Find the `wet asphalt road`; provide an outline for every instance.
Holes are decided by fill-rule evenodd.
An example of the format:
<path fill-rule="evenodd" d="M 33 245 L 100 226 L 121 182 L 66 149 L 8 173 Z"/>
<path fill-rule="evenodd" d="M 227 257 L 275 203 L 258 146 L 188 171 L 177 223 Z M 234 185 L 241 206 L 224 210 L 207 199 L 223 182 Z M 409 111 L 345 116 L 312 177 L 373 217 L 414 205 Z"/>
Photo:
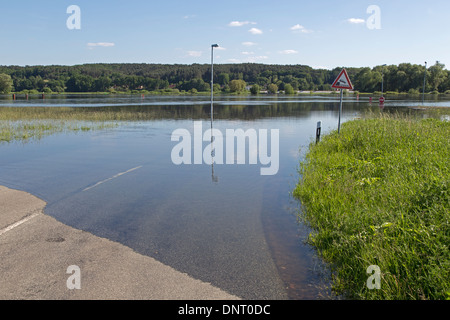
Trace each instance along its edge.
<path fill-rule="evenodd" d="M 246 299 L 287 299 L 286 287 L 280 277 L 266 241 L 261 214 L 264 203 L 263 187 L 271 179 L 259 176 L 259 167 L 237 166 L 218 168 L 219 182 L 211 181 L 212 168 L 206 165 L 176 166 L 171 163 L 170 152 L 173 146 L 170 142 L 170 135 L 173 129 L 188 123 L 176 123 L 160 128 L 144 127 L 74 135 L 54 135 L 34 144 L 2 146 L 0 184 L 29 192 L 41 198 L 48 203 L 44 212 L 67 225 L 118 242 L 190 276 L 213 285 L 233 295 Z"/>
<path fill-rule="evenodd" d="M 43 213 L 46 203 L 30 194 L 0 186 L 0 300 L 118 300 L 210 300 L 228 300 L 237 298 L 207 283 L 200 281 L 163 264 L 152 258 L 138 253 L 123 245 L 62 224 L 55 219 Z"/>

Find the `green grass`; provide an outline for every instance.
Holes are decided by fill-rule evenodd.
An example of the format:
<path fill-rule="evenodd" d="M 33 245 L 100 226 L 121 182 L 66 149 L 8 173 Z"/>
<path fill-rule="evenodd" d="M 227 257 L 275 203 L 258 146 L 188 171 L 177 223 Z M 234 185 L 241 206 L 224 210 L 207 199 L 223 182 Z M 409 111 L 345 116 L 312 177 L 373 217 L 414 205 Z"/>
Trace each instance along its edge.
<path fill-rule="evenodd" d="M 335 131 L 324 137 L 318 145 L 311 144 L 306 157 L 300 167 L 301 177 L 293 195 L 302 201 L 301 219 L 312 228 L 309 241 L 329 265 L 333 275 L 333 288 L 336 293 L 352 299 L 450 299 L 450 218 L 448 185 L 450 177 L 450 122 L 437 119 L 423 119 L 409 115 L 373 115 L 344 123 L 339 134 Z M 369 290 L 366 285 L 369 275 L 365 270 L 371 265 L 378 265 L 381 271 L 381 288 Z M 448 114 L 448 110 L 440 110 L 438 115 Z"/>
<path fill-rule="evenodd" d="M 28 120 L 10 121 L 0 120 L 0 143 L 5 142 L 21 141 L 24 142 L 41 139 L 46 136 L 56 133 L 63 132 L 72 132 L 96 130 L 111 128 L 116 127 L 118 124 L 110 123 L 100 123 L 80 121 L 66 121 L 44 120 Z"/>
<path fill-rule="evenodd" d="M 4 120 L 6 121 L 35 120 L 51 120 L 74 121 L 82 121 L 101 122 L 118 121 L 141 120 L 148 120 L 153 119 L 154 115 L 148 112 L 132 110 L 129 111 L 125 108 L 122 109 L 118 108 L 104 108 L 82 107 L 34 107 L 30 108 L 12 107 L 0 107 L 0 121 Z"/>
<path fill-rule="evenodd" d="M 81 132 L 111 128 L 116 127 L 118 121 L 139 120 L 153 118 L 151 114 L 143 112 L 136 112 L 119 110 L 119 111 L 108 110 L 102 111 L 92 108 L 72 108 L 62 107 L 40 108 L 24 108 L 4 107 L 0 109 L 0 142 L 6 142 L 38 140 L 45 136 L 59 132 Z"/>

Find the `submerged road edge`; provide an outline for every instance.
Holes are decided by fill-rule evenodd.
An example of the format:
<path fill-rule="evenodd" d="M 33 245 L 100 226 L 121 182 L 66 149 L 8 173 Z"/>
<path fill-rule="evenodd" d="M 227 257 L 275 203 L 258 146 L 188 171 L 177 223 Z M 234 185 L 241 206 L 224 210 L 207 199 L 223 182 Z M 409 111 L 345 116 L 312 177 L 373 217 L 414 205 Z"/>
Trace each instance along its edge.
<path fill-rule="evenodd" d="M 28 193 L 0 186 L 0 263 L 0 299 L 5 300 L 136 300 L 236 300 L 241 299 L 210 284 L 193 278 L 172 268 L 148 256 L 142 255 L 119 243 L 67 226 L 44 213 L 45 202 Z"/>

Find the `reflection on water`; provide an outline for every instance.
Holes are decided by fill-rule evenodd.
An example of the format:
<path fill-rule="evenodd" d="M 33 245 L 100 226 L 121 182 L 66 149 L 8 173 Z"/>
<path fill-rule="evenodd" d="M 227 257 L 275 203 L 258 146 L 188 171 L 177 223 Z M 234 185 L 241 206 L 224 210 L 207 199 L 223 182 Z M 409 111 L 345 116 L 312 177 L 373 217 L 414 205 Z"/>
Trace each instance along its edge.
<path fill-rule="evenodd" d="M 215 175 L 214 171 L 215 157 L 214 138 L 214 137 L 211 133 L 211 141 L 210 139 L 211 145 L 211 178 L 212 182 L 217 183 L 219 182 L 219 179 L 217 175 Z M 212 118 L 210 121 L 210 124 L 211 132 L 213 132 L 214 126 L 214 122 Z"/>
<path fill-rule="evenodd" d="M 304 243 L 308 233 L 307 227 L 297 224 L 298 203 L 289 196 L 298 180 L 297 168 L 309 144 L 314 141 L 317 121 L 322 121 L 323 134 L 337 129 L 339 101 L 332 97 L 303 98 L 257 97 L 216 97 L 214 112 L 214 124 L 210 123 L 210 105 L 207 97 L 144 97 L 148 102 L 139 102 L 140 97 L 66 97 L 66 104 L 60 96 L 43 101 L 1 100 L 0 106 L 9 107 L 34 103 L 40 107 L 77 105 L 81 112 L 103 112 L 109 114 L 127 114 L 129 118 L 114 129 L 66 135 L 62 134 L 48 137 L 37 144 L 0 144 L 1 184 L 21 189 L 37 195 L 49 202 L 45 212 L 67 224 L 122 243 L 192 276 L 215 285 L 229 292 L 248 299 L 315 299 L 328 296 L 328 291 L 320 287 L 323 279 L 313 250 Z M 279 158 L 279 172 L 273 176 L 260 176 L 259 165 L 206 165 L 174 165 L 171 160 L 171 150 L 176 143 L 171 141 L 171 132 L 182 127 L 192 133 L 194 128 L 193 120 L 202 121 L 204 130 L 210 126 L 223 132 L 227 129 L 278 129 L 280 133 Z M 343 121 L 356 117 L 368 108 L 368 100 L 349 98 L 344 104 Z M 132 168 L 140 168 L 118 177 L 118 173 L 125 172 Z M 84 192 L 88 186 L 96 186 Z M 204 146 L 214 141 L 205 141 Z"/>
<path fill-rule="evenodd" d="M 150 106 L 146 105 L 118 105 L 101 107 L 97 106 L 71 108 L 64 105 L 55 106 L 49 110 L 46 106 L 27 108 L 17 107 L 17 105 L 0 107 L 0 112 L 21 112 L 21 116 L 33 118 L 41 117 L 58 119 L 66 117 L 70 113 L 70 118 L 83 120 L 90 115 L 99 114 L 103 114 L 105 118 L 98 117 L 99 119 L 110 120 L 136 120 L 169 119 L 173 120 L 188 119 L 210 119 L 210 108 L 209 104 L 191 103 L 190 104 L 178 105 L 167 104 Z M 311 117 L 311 112 L 337 111 L 339 102 L 331 101 L 326 102 L 320 101 L 313 102 L 307 101 L 300 103 L 283 103 L 276 100 L 270 104 L 244 104 L 240 101 L 233 104 L 221 105 L 217 103 L 214 112 L 214 120 L 232 119 L 243 120 L 252 120 L 266 118 L 276 118 L 280 117 L 299 118 L 307 118 Z M 345 106 L 346 112 L 358 112 L 368 104 L 359 103 L 357 104 L 349 104 Z"/>
<path fill-rule="evenodd" d="M 27 99 L 24 94 L 17 94 L 15 101 L 11 95 L 0 95 L 0 106 L 31 107 L 97 107 L 120 106 L 189 106 L 210 105 L 210 100 L 208 96 L 196 95 L 165 96 L 155 95 L 117 95 L 75 94 L 29 95 Z M 234 106 L 238 105 L 245 106 L 258 105 L 256 106 L 279 104 L 322 103 L 339 102 L 339 94 L 331 95 L 311 95 L 267 95 L 249 96 L 245 95 L 225 96 L 216 96 L 215 105 L 228 106 Z M 385 106 L 391 107 L 394 106 L 398 107 L 417 106 L 421 105 L 428 106 L 433 106 L 450 107 L 450 95 L 425 95 L 425 104 L 422 104 L 422 96 L 401 94 L 397 95 L 387 94 L 386 99 Z M 372 98 L 374 106 L 378 105 L 378 95 L 373 95 L 366 94 L 362 95 L 348 95 L 343 97 L 346 104 L 351 104 L 368 103 Z"/>

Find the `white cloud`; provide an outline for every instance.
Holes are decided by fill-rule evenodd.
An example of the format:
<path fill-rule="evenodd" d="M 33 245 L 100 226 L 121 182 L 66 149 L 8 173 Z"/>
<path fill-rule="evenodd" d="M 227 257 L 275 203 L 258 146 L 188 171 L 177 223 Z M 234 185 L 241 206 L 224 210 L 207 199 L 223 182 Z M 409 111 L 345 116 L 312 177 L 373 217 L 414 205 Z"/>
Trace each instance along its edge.
<path fill-rule="evenodd" d="M 263 34 L 263 31 L 257 28 L 252 28 L 248 31 L 251 33 L 255 35 L 258 35 Z"/>
<path fill-rule="evenodd" d="M 253 46 L 257 45 L 257 43 L 251 42 L 242 42 L 242 45 L 247 46 Z"/>
<path fill-rule="evenodd" d="M 111 47 L 115 46 L 115 43 L 105 42 L 100 42 L 96 43 L 87 43 L 87 46 L 90 47 Z"/>
<path fill-rule="evenodd" d="M 187 52 L 188 56 L 195 57 L 200 57 L 202 55 L 202 51 L 189 51 Z"/>
<path fill-rule="evenodd" d="M 356 18 L 349 18 L 351 19 L 347 19 L 347 23 L 348 22 L 352 24 L 360 24 L 365 23 L 365 20 L 364 19 Z"/>
<path fill-rule="evenodd" d="M 227 62 L 232 63 L 240 63 L 241 61 L 237 59 L 228 59 Z"/>
<path fill-rule="evenodd" d="M 299 24 L 292 26 L 290 29 L 294 31 L 295 30 L 300 30 L 304 29 L 304 26 L 303 26 Z"/>
<path fill-rule="evenodd" d="M 246 59 L 247 62 L 253 63 L 264 60 L 269 59 L 269 57 L 267 56 L 251 56 Z"/>
<path fill-rule="evenodd" d="M 289 29 L 296 33 L 311 33 L 314 31 L 306 29 L 305 27 L 299 24 L 297 24 L 293 26 Z"/>
<path fill-rule="evenodd" d="M 331 68 L 330 67 L 322 66 L 313 66 L 314 69 L 318 69 L 331 70 Z"/>
<path fill-rule="evenodd" d="M 228 26 L 233 27 L 239 27 L 250 24 L 256 24 L 255 22 L 243 21 L 231 21 L 228 25 Z"/>
<path fill-rule="evenodd" d="M 252 52 L 244 51 L 245 52 L 241 52 L 241 54 L 246 55 L 252 55 L 256 53 Z"/>
<path fill-rule="evenodd" d="M 279 51 L 279 53 L 284 54 L 295 54 L 299 52 L 295 50 L 288 49 L 288 50 Z"/>

